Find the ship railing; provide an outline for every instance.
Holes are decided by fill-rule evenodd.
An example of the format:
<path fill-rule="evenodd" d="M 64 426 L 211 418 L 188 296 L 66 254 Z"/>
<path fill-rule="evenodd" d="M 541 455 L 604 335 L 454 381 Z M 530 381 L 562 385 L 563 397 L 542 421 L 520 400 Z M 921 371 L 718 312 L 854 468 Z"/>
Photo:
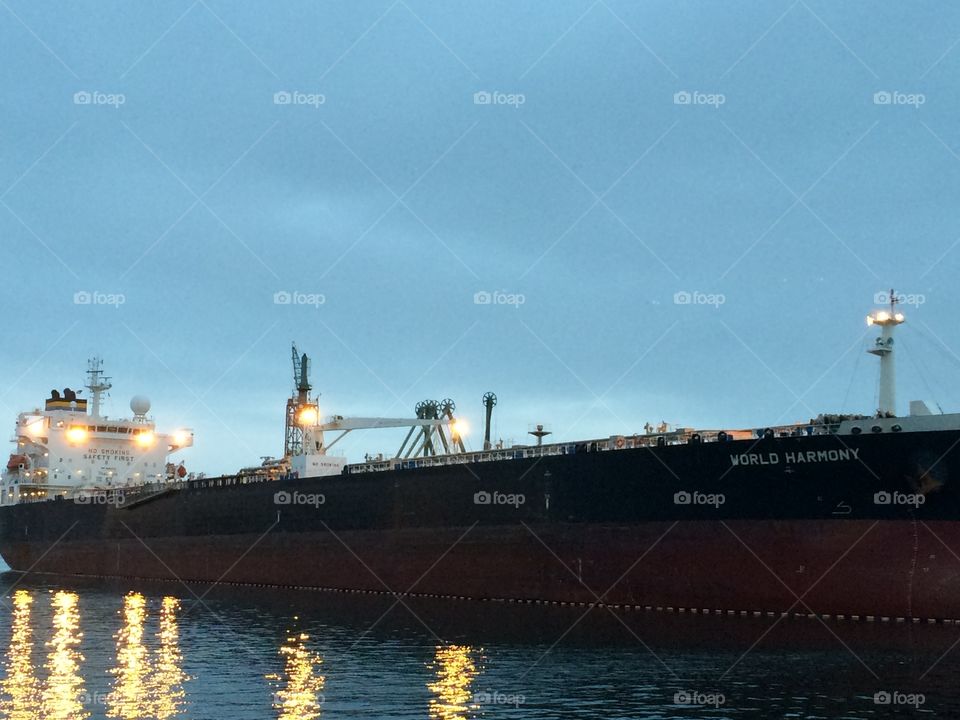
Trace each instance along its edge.
<path fill-rule="evenodd" d="M 129 499 L 142 498 L 158 492 L 168 491 L 182 486 L 181 482 L 168 482 L 164 483 L 149 483 L 131 486 L 95 487 L 79 487 L 57 486 L 48 484 L 27 486 L 22 484 L 18 503 L 39 503 L 51 501 L 68 501 L 80 504 L 114 504 L 121 507 Z M 35 487 L 35 489 L 23 491 L 23 488 Z"/>
<path fill-rule="evenodd" d="M 413 458 L 395 458 L 390 460 L 367 463 L 350 464 L 345 467 L 345 472 L 349 474 L 395 470 L 402 470 L 506 460 L 515 460 L 573 453 L 574 444 L 553 444 L 540 446 L 509 448 Z"/>
<path fill-rule="evenodd" d="M 283 478 L 269 473 L 244 473 L 236 475 L 228 475 L 200 478 L 188 481 L 185 486 L 191 489 L 200 489 L 240 485 L 253 484 L 275 480 Z"/>
<path fill-rule="evenodd" d="M 769 436 L 778 437 L 798 437 L 833 434 L 839 430 L 839 422 L 814 422 L 734 430 L 696 430 L 692 428 L 680 428 L 669 432 L 627 435 L 586 441 L 547 444 L 539 446 L 521 446 L 415 458 L 397 458 L 381 461 L 347 464 L 344 472 L 351 474 L 489 462 L 574 454 L 589 452 L 599 452 L 681 445 L 697 442 L 711 443 L 732 440 L 759 440 Z"/>
<path fill-rule="evenodd" d="M 136 485 L 103 487 L 86 487 L 74 488 L 65 495 L 66 499 L 81 503 L 87 499 L 103 499 L 109 502 L 115 500 L 117 505 L 124 505 L 127 501 L 144 498 L 158 493 L 167 492 L 171 490 L 181 489 L 184 485 L 183 481 L 173 480 L 161 482 L 153 482 Z"/>

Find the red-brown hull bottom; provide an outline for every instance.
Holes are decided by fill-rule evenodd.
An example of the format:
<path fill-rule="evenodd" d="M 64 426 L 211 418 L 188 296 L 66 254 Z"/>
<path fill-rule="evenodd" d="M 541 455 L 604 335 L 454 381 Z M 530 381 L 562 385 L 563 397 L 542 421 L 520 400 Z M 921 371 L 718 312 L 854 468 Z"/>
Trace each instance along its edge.
<path fill-rule="evenodd" d="M 492 599 L 496 598 L 650 606 L 716 611 L 785 612 L 915 618 L 960 619 L 960 523 L 942 522 L 849 520 L 753 521 L 650 523 L 632 526 L 569 525 L 489 527 L 425 530 L 282 533 L 263 528 L 263 535 L 134 538 L 109 542 L 10 543 L 1 551 L 14 570 L 45 573 L 324 588 Z"/>

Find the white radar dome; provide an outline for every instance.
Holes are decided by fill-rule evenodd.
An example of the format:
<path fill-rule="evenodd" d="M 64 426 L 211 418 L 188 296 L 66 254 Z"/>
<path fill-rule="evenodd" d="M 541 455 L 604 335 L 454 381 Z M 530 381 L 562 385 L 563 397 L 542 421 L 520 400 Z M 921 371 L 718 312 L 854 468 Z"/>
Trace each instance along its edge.
<path fill-rule="evenodd" d="M 138 416 L 145 416 L 149 411 L 151 407 L 151 402 L 146 396 L 140 395 L 135 395 L 130 402 L 130 407 L 133 413 Z"/>

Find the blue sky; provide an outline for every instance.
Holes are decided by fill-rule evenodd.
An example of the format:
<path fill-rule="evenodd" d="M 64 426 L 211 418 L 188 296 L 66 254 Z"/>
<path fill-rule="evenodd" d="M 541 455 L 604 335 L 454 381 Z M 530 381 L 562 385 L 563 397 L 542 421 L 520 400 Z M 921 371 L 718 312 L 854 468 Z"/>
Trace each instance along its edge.
<path fill-rule="evenodd" d="M 314 358 L 313 379 L 326 413 L 404 416 L 421 399 L 453 397 L 479 437 L 482 392 L 497 391 L 496 435 L 519 440 L 538 421 L 566 439 L 639 431 L 646 421 L 717 427 L 761 426 L 839 410 L 872 411 L 876 402 L 877 361 L 862 351 L 871 339 L 863 319 L 878 292 L 894 287 L 908 295 L 899 362 L 899 405 L 918 397 L 960 410 L 956 274 L 960 260 L 960 91 L 960 8 L 945 2 L 678 2 L 428 3 L 411 0 L 348 3 L 104 2 L 62 4 L 5 0 L 0 5 L 0 289 L 7 331 L 0 352 L 0 411 L 9 422 L 55 387 L 80 384 L 87 356 L 102 354 L 115 381 L 108 412 L 123 415 L 133 393 L 150 395 L 160 428 L 194 427 L 198 444 L 185 457 L 191 469 L 222 473 L 280 452 L 291 339 Z M 394 434 L 365 434 L 347 445 L 351 457 L 398 447 Z M 284 291 L 317 303 L 277 304 Z"/>

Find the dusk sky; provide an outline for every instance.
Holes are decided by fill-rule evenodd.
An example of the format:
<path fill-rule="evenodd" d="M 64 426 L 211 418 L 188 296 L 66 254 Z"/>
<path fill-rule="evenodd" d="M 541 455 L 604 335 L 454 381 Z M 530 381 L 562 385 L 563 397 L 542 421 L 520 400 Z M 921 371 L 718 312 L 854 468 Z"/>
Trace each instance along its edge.
<path fill-rule="evenodd" d="M 418 400 L 452 397 L 472 428 L 468 446 L 481 447 L 482 394 L 496 391 L 495 437 L 523 441 L 531 423 L 546 423 L 560 440 L 640 432 L 647 421 L 716 428 L 767 426 L 831 411 L 875 411 L 878 362 L 863 351 L 875 336 L 863 321 L 878 293 L 893 287 L 905 295 L 898 359 L 900 412 L 916 397 L 960 411 L 960 333 L 957 276 L 960 258 L 960 7 L 947 2 L 670 2 L 429 3 L 412 0 L 343 3 L 273 2 L 254 8 L 220 0 L 56 3 L 0 0 L 0 289 L 6 330 L 0 352 L 0 418 L 11 431 L 17 412 L 38 406 L 51 389 L 82 384 L 88 356 L 101 354 L 114 383 L 108 414 L 127 415 L 131 395 L 148 394 L 160 430 L 193 427 L 197 445 L 182 456 L 190 470 L 224 473 L 282 453 L 284 401 L 291 391 L 290 342 L 309 354 L 323 414 L 411 416 Z M 365 433 L 345 445 L 351 459 L 400 447 L 396 433 Z"/>

